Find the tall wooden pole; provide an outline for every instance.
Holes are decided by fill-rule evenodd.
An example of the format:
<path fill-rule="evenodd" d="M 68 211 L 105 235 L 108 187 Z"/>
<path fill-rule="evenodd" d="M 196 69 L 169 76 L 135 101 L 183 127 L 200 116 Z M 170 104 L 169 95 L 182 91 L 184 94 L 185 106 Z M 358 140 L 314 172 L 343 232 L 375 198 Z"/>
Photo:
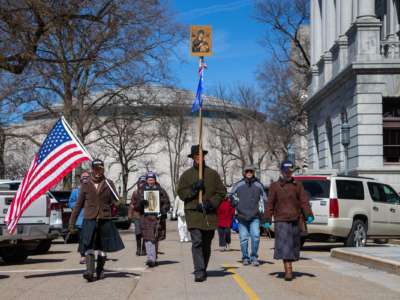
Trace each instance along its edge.
<path fill-rule="evenodd" d="M 199 108 L 198 125 L 198 130 L 199 134 L 198 138 L 199 150 L 199 180 L 203 180 L 203 159 L 204 161 L 203 152 L 203 125 L 202 110 L 202 106 L 201 104 Z M 199 195 L 199 203 L 202 204 L 203 202 L 203 192 L 204 191 L 200 190 Z M 201 68 L 204 62 L 204 57 L 200 57 L 200 63 L 199 67 Z M 200 103 L 202 104 L 201 100 L 200 98 Z"/>

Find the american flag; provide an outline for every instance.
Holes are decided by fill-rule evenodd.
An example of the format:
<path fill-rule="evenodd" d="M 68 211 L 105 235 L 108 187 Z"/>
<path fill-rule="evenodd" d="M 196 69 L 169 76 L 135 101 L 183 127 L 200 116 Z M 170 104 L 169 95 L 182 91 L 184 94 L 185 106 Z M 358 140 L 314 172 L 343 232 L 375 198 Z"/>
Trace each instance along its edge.
<path fill-rule="evenodd" d="M 39 151 L 35 156 L 15 195 L 6 215 L 6 222 L 8 225 L 8 232 L 13 233 L 19 220 L 26 209 L 36 200 L 59 182 L 71 171 L 78 165 L 84 161 L 92 159 L 71 131 L 63 118 L 56 122 L 56 123 L 44 141 Z"/>

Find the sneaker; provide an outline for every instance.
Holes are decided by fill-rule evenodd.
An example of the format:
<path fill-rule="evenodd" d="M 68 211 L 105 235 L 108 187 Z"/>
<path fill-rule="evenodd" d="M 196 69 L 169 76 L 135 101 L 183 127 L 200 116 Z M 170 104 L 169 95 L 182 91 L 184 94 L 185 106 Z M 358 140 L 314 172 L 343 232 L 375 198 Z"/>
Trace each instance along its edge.
<path fill-rule="evenodd" d="M 224 247 L 220 246 L 219 249 L 220 252 L 223 252 L 227 249 Z"/>
<path fill-rule="evenodd" d="M 242 262 L 243 265 L 246 266 L 250 264 L 250 263 L 249 259 L 243 259 Z"/>
<path fill-rule="evenodd" d="M 81 258 L 79 262 L 81 264 L 85 264 L 86 262 L 86 258 L 85 257 L 81 257 Z"/>
<path fill-rule="evenodd" d="M 225 247 L 226 252 L 227 251 L 230 251 L 230 244 L 227 244 Z"/>
<path fill-rule="evenodd" d="M 252 265 L 256 267 L 258 267 L 260 264 L 257 258 L 253 258 L 255 259 L 252 259 Z"/>
<path fill-rule="evenodd" d="M 146 263 L 146 265 L 150 268 L 154 268 L 156 266 L 156 262 L 154 261 L 148 260 Z"/>

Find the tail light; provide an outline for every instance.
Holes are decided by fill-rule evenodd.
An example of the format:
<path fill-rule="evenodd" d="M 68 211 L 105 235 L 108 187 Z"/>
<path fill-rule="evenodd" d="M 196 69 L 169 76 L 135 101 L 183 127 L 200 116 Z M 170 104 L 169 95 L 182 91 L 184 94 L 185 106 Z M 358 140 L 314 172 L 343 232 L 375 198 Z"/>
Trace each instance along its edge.
<path fill-rule="evenodd" d="M 111 213 L 112 217 L 116 217 L 117 215 L 118 209 L 116 205 L 114 204 L 112 204 L 111 209 Z"/>
<path fill-rule="evenodd" d="M 50 206 L 50 210 L 62 211 L 62 204 L 58 203 L 51 203 Z"/>
<path fill-rule="evenodd" d="M 329 201 L 329 216 L 332 218 L 338 218 L 339 216 L 339 208 L 338 199 L 336 198 L 331 198 Z"/>

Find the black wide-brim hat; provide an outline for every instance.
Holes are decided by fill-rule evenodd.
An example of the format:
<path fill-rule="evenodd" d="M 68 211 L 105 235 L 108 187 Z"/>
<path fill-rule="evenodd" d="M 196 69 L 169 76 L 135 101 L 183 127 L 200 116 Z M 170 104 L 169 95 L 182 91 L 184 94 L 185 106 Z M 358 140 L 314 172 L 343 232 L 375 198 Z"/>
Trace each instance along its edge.
<path fill-rule="evenodd" d="M 194 158 L 194 156 L 199 154 L 199 147 L 200 149 L 199 145 L 192 145 L 191 148 L 191 153 L 187 156 L 190 158 Z M 208 152 L 208 151 L 203 149 L 203 156 L 207 154 Z"/>

